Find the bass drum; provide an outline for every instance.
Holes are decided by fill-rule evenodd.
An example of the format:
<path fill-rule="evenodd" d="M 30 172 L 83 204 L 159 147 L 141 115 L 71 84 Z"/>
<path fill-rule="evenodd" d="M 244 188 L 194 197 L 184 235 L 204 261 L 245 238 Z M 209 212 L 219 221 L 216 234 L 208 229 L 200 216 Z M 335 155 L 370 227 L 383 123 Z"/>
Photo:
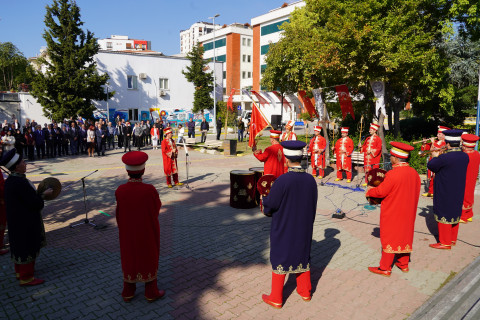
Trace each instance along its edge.
<path fill-rule="evenodd" d="M 253 167 L 248 170 L 254 172 L 255 178 L 255 185 L 254 183 L 255 189 L 255 200 L 257 205 L 260 204 L 260 193 L 259 193 L 257 188 L 257 184 L 260 179 L 264 174 L 264 167 Z"/>
<path fill-rule="evenodd" d="M 231 191 L 230 189 L 230 206 L 234 208 L 244 209 L 248 209 L 253 208 L 257 206 L 255 199 L 255 172 L 251 171 L 243 170 L 234 170 L 230 172 Z"/>

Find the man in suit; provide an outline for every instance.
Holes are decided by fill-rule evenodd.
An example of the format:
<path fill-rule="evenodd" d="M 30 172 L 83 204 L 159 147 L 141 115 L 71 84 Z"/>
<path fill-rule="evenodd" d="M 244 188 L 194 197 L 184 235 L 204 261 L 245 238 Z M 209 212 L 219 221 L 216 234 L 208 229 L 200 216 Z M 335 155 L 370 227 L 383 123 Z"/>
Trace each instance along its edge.
<path fill-rule="evenodd" d="M 80 153 L 82 154 L 86 154 L 87 152 L 87 130 L 85 126 L 85 124 L 82 124 L 80 129 L 79 130 L 79 139 L 78 137 Z"/>
<path fill-rule="evenodd" d="M 49 157 L 51 158 L 56 156 L 56 151 L 54 147 L 55 135 L 55 133 L 52 127 L 52 124 L 49 124 L 46 129 L 47 130 L 44 129 L 45 136 L 46 148 L 47 157 Z"/>
<path fill-rule="evenodd" d="M 123 139 L 124 152 L 126 152 L 128 147 L 128 151 L 131 151 L 131 144 L 130 146 L 131 141 L 132 131 L 133 131 L 131 126 L 130 123 L 131 122 L 126 122 L 126 125 L 122 127 L 122 133 L 124 140 Z"/>
<path fill-rule="evenodd" d="M 34 134 L 35 141 L 35 145 L 37 152 L 37 159 L 40 159 L 45 157 L 45 134 L 40 125 L 37 125 Z"/>
<path fill-rule="evenodd" d="M 70 132 L 70 151 L 72 155 L 78 155 L 78 144 L 79 132 L 78 127 L 77 127 L 75 122 L 73 120 L 71 123 Z"/>
<path fill-rule="evenodd" d="M 97 154 L 98 156 L 102 155 L 103 157 L 105 154 L 105 149 L 107 134 L 106 130 L 102 128 L 102 124 L 100 123 L 99 123 L 95 131 L 95 136 L 97 148 Z"/>

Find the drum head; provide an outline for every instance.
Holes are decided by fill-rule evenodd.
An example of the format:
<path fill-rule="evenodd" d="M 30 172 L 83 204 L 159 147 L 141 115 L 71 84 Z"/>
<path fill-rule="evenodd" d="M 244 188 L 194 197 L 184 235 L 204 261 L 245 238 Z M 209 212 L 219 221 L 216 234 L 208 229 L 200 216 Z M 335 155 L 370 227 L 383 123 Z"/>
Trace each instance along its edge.
<path fill-rule="evenodd" d="M 248 171 L 259 172 L 263 173 L 264 171 L 264 167 L 253 167 L 248 169 L 250 170 Z"/>
<path fill-rule="evenodd" d="M 367 182 L 369 186 L 377 187 L 378 186 L 382 183 L 385 178 L 387 171 L 384 170 L 379 168 L 374 168 L 367 173 Z"/>
<path fill-rule="evenodd" d="M 54 199 L 60 194 L 61 190 L 61 184 L 59 180 L 53 177 L 49 177 L 40 182 L 37 189 L 37 194 L 41 194 L 46 190 L 52 187 L 53 191 L 53 193 L 49 196 L 47 196 L 43 199 L 48 200 L 52 200 Z"/>
<path fill-rule="evenodd" d="M 257 182 L 257 189 L 259 193 L 263 196 L 267 196 L 268 195 L 273 184 L 276 178 L 275 175 L 267 174 L 269 175 L 263 175 Z"/>
<path fill-rule="evenodd" d="M 243 170 L 232 170 L 230 173 L 233 175 L 253 175 L 254 173 L 253 171 Z"/>

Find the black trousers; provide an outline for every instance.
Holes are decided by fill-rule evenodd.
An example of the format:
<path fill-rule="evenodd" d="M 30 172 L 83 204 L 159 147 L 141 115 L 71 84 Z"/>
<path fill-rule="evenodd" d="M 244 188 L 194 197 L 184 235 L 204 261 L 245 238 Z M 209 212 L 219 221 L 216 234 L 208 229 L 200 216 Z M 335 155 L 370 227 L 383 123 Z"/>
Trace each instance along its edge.
<path fill-rule="evenodd" d="M 124 142 L 123 148 L 124 146 L 124 152 L 126 152 L 128 147 L 128 151 L 131 151 L 130 138 L 129 136 L 126 136 L 125 135 L 123 143 Z"/>
<path fill-rule="evenodd" d="M 45 144 L 37 144 L 35 148 L 36 148 L 37 152 L 37 159 L 44 158 L 45 154 Z"/>

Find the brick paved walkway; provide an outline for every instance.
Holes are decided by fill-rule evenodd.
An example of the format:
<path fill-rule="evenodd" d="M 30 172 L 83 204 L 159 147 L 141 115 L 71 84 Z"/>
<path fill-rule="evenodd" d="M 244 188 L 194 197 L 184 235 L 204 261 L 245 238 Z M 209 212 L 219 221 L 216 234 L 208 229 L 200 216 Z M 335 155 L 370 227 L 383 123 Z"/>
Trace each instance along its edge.
<path fill-rule="evenodd" d="M 284 293 L 285 304 L 282 310 L 276 310 L 261 302 L 261 294 L 270 291 L 269 238 L 269 220 L 256 209 L 245 210 L 230 208 L 229 203 L 229 171 L 236 169 L 246 169 L 260 165 L 252 156 L 228 157 L 191 152 L 190 189 L 183 188 L 166 189 L 160 150 L 150 150 L 145 180 L 158 188 L 163 205 L 160 213 L 161 245 L 158 283 L 167 293 L 163 299 L 150 304 L 143 297 L 143 287 L 139 285 L 135 299 L 128 304 L 121 300 L 122 279 L 115 214 L 114 190 L 127 179 L 120 158 L 123 153 L 110 151 L 105 158 L 64 158 L 54 161 L 38 161 L 29 166 L 29 178 L 36 183 L 48 176 L 57 176 L 65 187 L 97 168 L 98 172 L 87 178 L 88 215 L 107 228 L 98 230 L 84 224 L 71 230 L 70 223 L 82 220 L 85 216 L 81 183 L 75 183 L 65 190 L 58 199 L 47 203 L 44 213 L 48 244 L 37 260 L 36 271 L 38 277 L 46 279 L 45 285 L 28 288 L 19 287 L 8 255 L 0 257 L 0 318 L 13 319 L 384 319 L 405 319 L 426 301 L 453 272 L 458 273 L 480 254 L 479 225 L 478 221 L 460 227 L 459 243 L 451 252 L 429 249 L 428 244 L 435 241 L 436 225 L 432 218 L 432 199 L 420 199 L 410 273 L 404 274 L 395 268 L 390 279 L 368 273 L 367 266 L 377 266 L 380 258 L 379 209 L 366 211 L 364 193 L 332 186 L 319 186 L 319 200 L 312 247 L 312 267 L 313 297 L 310 303 L 303 302 L 296 292 L 294 278 L 288 279 Z M 346 220 L 331 219 L 331 215 L 338 207 L 348 214 Z M 181 151 L 179 162 L 181 180 L 185 180 L 185 157 Z M 333 183 L 334 176 L 331 172 L 327 178 Z M 362 179 L 359 175 L 353 183 L 352 187 Z M 479 212 L 478 197 L 474 211 Z"/>

